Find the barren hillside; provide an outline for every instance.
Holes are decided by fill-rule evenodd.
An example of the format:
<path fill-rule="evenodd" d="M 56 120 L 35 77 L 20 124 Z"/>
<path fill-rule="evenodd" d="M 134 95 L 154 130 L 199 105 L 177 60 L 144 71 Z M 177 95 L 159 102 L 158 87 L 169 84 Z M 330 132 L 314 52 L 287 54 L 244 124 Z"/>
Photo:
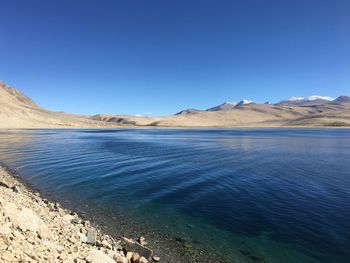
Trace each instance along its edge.
<path fill-rule="evenodd" d="M 350 103 L 334 104 L 331 103 L 317 106 L 284 106 L 265 104 L 251 104 L 229 110 L 215 111 L 199 111 L 182 114 L 159 117 L 138 117 L 122 115 L 96 115 L 91 118 L 104 121 L 131 124 L 140 126 L 163 127 L 254 127 L 344 127 L 350 127 Z"/>
<path fill-rule="evenodd" d="M 87 117 L 78 115 L 53 112 L 43 109 L 34 103 L 30 98 L 26 96 L 18 90 L 9 86 L 2 82 L 0 82 L 0 128 L 53 128 L 76 127 L 114 127 L 118 126 L 115 122 L 114 124 L 92 120 Z"/>

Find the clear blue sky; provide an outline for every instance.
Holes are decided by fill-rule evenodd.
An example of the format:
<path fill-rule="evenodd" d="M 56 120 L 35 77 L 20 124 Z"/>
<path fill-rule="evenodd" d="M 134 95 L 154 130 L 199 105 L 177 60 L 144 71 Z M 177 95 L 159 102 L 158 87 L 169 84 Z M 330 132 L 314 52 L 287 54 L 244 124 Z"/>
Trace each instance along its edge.
<path fill-rule="evenodd" d="M 206 108 L 228 101 L 237 101 L 243 98 L 263 102 L 268 100 L 273 102 L 293 96 L 326 95 L 335 97 L 342 94 L 350 95 L 350 0 L 231 0 L 227 1 L 213 0 L 184 0 L 80 1 L 0 0 L 1 17 L 0 30 L 0 79 L 20 89 L 42 106 L 54 110 L 87 114 L 100 113 L 117 113 L 140 114 L 151 111 L 153 115 L 171 114 L 185 108 Z"/>

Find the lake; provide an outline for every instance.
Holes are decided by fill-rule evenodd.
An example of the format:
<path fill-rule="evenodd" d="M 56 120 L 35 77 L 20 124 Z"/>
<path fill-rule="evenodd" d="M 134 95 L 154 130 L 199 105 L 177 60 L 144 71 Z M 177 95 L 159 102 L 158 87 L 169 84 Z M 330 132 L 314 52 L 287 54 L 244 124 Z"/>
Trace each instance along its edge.
<path fill-rule="evenodd" d="M 11 168 L 16 169 L 24 181 L 43 194 L 81 212 L 93 216 L 107 228 L 120 226 L 119 231 L 133 231 L 162 237 L 166 237 L 186 250 L 222 256 L 227 262 L 270 262 L 274 263 L 309 262 L 350 262 L 350 129 L 137 129 L 100 130 L 96 129 L 47 129 L 43 130 L 0 130 L 0 161 Z"/>

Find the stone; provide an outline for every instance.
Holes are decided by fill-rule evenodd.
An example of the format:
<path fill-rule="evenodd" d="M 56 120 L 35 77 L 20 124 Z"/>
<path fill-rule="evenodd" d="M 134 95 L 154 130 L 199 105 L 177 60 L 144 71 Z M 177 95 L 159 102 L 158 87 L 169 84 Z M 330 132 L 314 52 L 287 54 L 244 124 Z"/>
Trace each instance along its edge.
<path fill-rule="evenodd" d="M 55 242 L 47 240 L 44 240 L 40 243 L 44 246 L 50 249 L 55 250 L 61 251 L 64 250 L 64 247 L 55 243 Z"/>
<path fill-rule="evenodd" d="M 57 210 L 54 204 L 50 203 L 46 205 L 48 206 L 46 207 L 48 207 L 50 211 L 56 211 Z"/>
<path fill-rule="evenodd" d="M 136 252 L 141 256 L 146 257 L 144 258 L 149 258 L 152 256 L 153 252 L 153 251 L 148 248 L 144 246 L 143 246 L 137 242 L 131 240 L 126 238 L 123 239 L 126 241 L 124 248 L 127 252 Z"/>
<path fill-rule="evenodd" d="M 87 240 L 87 236 L 86 235 L 81 233 L 77 233 L 77 235 L 79 238 L 81 242 L 85 242 L 86 244 Z"/>
<path fill-rule="evenodd" d="M 158 262 L 160 261 L 160 257 L 156 256 L 154 256 L 152 257 L 153 261 Z"/>
<path fill-rule="evenodd" d="M 12 224 L 12 222 L 7 222 L 9 223 L 6 223 L 0 226 L 0 234 L 5 235 L 5 236 L 10 234 L 12 232 L 11 228 Z"/>
<path fill-rule="evenodd" d="M 80 224 L 81 223 L 81 219 L 77 217 L 74 217 L 71 221 L 71 223 L 76 224 Z"/>
<path fill-rule="evenodd" d="M 139 241 L 139 242 L 142 246 L 146 246 L 148 244 L 145 240 L 145 238 L 141 236 L 138 241 Z"/>
<path fill-rule="evenodd" d="M 90 221 L 86 220 L 88 221 L 83 221 L 83 226 L 86 227 L 90 227 L 91 226 Z"/>
<path fill-rule="evenodd" d="M 13 204 L 9 203 L 4 206 L 4 210 L 5 214 L 9 217 L 13 224 L 17 226 L 24 231 L 28 230 L 30 231 L 39 233 L 41 236 L 45 237 L 49 236 L 49 230 L 45 223 L 31 210 L 27 208 L 23 208 L 20 210 L 16 209 L 18 208 Z"/>
<path fill-rule="evenodd" d="M 118 263 L 128 263 L 128 259 L 125 257 L 117 253 L 113 256 L 113 259 Z"/>
<path fill-rule="evenodd" d="M 101 242 L 102 246 L 106 247 L 104 248 L 112 249 L 112 246 L 107 240 L 104 240 Z"/>
<path fill-rule="evenodd" d="M 135 253 L 132 254 L 131 260 L 132 262 L 136 262 L 140 259 L 140 255 L 139 254 L 135 252 Z"/>
<path fill-rule="evenodd" d="M 1 258 L 2 259 L 6 261 L 4 262 L 15 262 L 15 258 L 14 254 L 9 251 L 4 251 L 3 253 L 2 251 Z"/>
<path fill-rule="evenodd" d="M 95 230 L 88 230 L 87 234 L 87 238 L 86 243 L 91 244 L 96 244 L 97 236 L 97 231 Z"/>
<path fill-rule="evenodd" d="M 92 250 L 91 250 L 86 258 L 86 261 L 89 263 L 116 263 L 116 261 L 115 261 L 107 255 L 100 251 L 96 249 Z"/>
<path fill-rule="evenodd" d="M 0 186 L 7 188 L 10 188 L 10 186 L 5 182 L 0 181 Z"/>
<path fill-rule="evenodd" d="M 66 214 L 66 216 L 65 214 L 62 218 L 62 220 L 68 222 L 66 221 L 70 222 L 71 222 L 71 221 L 74 217 L 74 216 Z"/>
<path fill-rule="evenodd" d="M 20 193 L 20 190 L 18 186 L 14 186 L 10 188 L 12 189 L 12 191 L 16 193 Z"/>
<path fill-rule="evenodd" d="M 149 262 L 145 257 L 141 257 L 138 262 L 139 263 L 148 263 Z"/>
<path fill-rule="evenodd" d="M 129 251 L 131 252 L 127 252 L 126 254 L 126 258 L 130 260 L 131 260 L 133 253 L 134 252 Z"/>

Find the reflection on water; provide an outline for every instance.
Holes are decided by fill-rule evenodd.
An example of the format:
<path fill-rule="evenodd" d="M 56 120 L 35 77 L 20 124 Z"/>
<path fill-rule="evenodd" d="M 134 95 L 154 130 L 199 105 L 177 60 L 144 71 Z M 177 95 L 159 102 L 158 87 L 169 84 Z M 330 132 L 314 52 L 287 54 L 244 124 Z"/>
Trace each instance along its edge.
<path fill-rule="evenodd" d="M 208 250 L 215 246 L 215 250 L 238 262 L 350 262 L 350 233 L 349 229 L 350 209 L 350 130 L 323 129 L 293 130 L 266 129 L 262 130 L 171 130 L 140 130 L 4 130 L 0 132 L 0 160 L 19 171 L 23 177 L 35 187 L 61 201 L 98 207 L 107 215 L 120 211 L 153 228 L 183 240 L 186 244 Z"/>

